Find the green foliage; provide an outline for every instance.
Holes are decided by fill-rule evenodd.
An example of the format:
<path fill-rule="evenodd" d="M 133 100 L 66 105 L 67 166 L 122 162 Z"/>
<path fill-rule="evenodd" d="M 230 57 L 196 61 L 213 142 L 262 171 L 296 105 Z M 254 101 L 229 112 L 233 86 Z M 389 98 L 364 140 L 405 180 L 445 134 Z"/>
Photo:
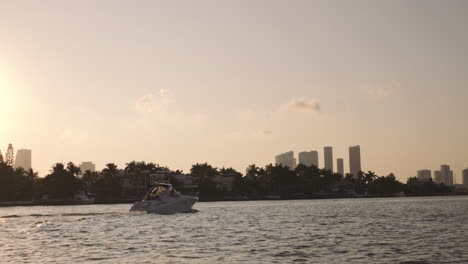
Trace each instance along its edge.
<path fill-rule="evenodd" d="M 446 195 L 454 193 L 454 188 L 443 184 L 436 184 L 430 179 L 426 181 L 420 181 L 415 177 L 407 179 L 407 183 L 404 187 L 404 191 L 406 195 L 411 196 L 421 196 L 442 195 Z"/>
<path fill-rule="evenodd" d="M 46 176 L 43 181 L 46 194 L 48 194 L 52 198 L 72 198 L 75 192 L 78 188 L 79 184 L 77 176 L 80 172 L 80 168 L 69 162 L 66 167 L 63 163 L 59 163 L 55 164 L 52 168 L 52 173 Z"/>
<path fill-rule="evenodd" d="M 219 199 L 220 195 L 222 194 L 220 189 L 218 188 L 216 183 L 212 180 L 215 176 L 220 174 L 217 168 L 215 168 L 210 165 L 206 163 L 202 164 L 196 163 L 198 164 L 193 165 L 191 169 L 191 174 L 197 181 L 199 185 L 199 194 L 201 199 L 206 200 L 212 200 Z"/>
<path fill-rule="evenodd" d="M 0 201 L 17 201 L 30 200 L 34 197 L 33 187 L 35 179 L 29 177 L 28 173 L 21 168 L 15 169 L 11 166 L 3 162 L 0 162 Z"/>
<path fill-rule="evenodd" d="M 394 175 L 390 174 L 391 175 L 380 177 L 376 177 L 369 185 L 369 194 L 374 194 L 389 195 L 398 193 L 402 191 L 404 186 L 401 182 L 397 181 Z"/>
<path fill-rule="evenodd" d="M 406 184 L 399 182 L 393 174 L 386 176 L 378 176 L 373 171 L 360 172 L 355 176 L 348 174 L 344 176 L 315 166 L 298 165 L 295 170 L 279 165 L 270 164 L 262 168 L 253 164 L 248 167 L 246 176 L 232 168 L 224 168 L 219 169 L 206 163 L 192 165 L 190 172 L 199 187 L 198 191 L 201 200 L 244 199 L 261 199 L 267 197 L 279 197 L 284 199 L 299 198 L 331 197 L 376 196 L 390 196 L 398 194 L 404 191 L 406 195 L 444 195 L 453 193 L 453 188 L 442 184 L 436 184 L 431 180 L 423 182 L 415 178 L 409 178 Z M 174 175 L 182 173 L 182 171 L 171 172 L 169 168 L 150 163 L 132 161 L 127 164 L 123 172 L 131 178 L 130 184 L 135 189 L 122 189 L 121 182 L 121 172 L 115 164 L 110 163 L 100 172 L 85 171 L 79 180 L 80 169 L 71 162 L 66 165 L 58 163 L 53 166 L 51 173 L 44 178 L 38 178 L 37 172 L 31 169 L 27 171 L 21 168 L 16 169 L 4 162 L 0 162 L 0 201 L 7 201 L 39 199 L 46 194 L 51 199 L 71 199 L 77 191 L 83 190 L 89 193 L 95 194 L 98 201 L 114 201 L 121 198 L 138 197 L 147 191 L 148 175 L 160 171 L 169 172 L 168 180 L 177 188 L 183 187 L 183 182 L 178 182 Z M 232 189 L 226 187 L 232 183 Z"/>
<path fill-rule="evenodd" d="M 14 163 L 14 152 L 12 144 L 9 144 L 6 154 L 5 161 L 6 165 L 13 167 Z"/>

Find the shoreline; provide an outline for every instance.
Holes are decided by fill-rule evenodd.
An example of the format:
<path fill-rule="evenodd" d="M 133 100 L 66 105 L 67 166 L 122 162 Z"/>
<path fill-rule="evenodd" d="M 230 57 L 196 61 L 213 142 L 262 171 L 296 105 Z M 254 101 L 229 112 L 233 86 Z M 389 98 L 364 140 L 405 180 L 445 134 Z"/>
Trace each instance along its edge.
<path fill-rule="evenodd" d="M 303 198 L 291 198 L 287 199 L 275 198 L 248 199 L 236 198 L 215 199 L 205 200 L 201 200 L 198 202 L 229 202 L 256 201 L 277 201 L 300 200 L 315 200 L 338 199 L 364 199 L 387 198 L 403 198 L 426 197 L 444 197 L 463 196 L 467 196 L 468 194 L 448 194 L 446 195 L 412 195 L 398 196 L 394 195 L 372 196 L 354 196 L 350 195 L 346 196 L 313 197 Z M 26 207 L 33 206 L 68 206 L 91 205 L 114 204 L 132 204 L 140 199 L 115 199 L 117 200 L 107 201 L 87 202 L 68 200 L 42 201 L 8 201 L 0 202 L 0 207 L 17 207 L 22 206 Z"/>

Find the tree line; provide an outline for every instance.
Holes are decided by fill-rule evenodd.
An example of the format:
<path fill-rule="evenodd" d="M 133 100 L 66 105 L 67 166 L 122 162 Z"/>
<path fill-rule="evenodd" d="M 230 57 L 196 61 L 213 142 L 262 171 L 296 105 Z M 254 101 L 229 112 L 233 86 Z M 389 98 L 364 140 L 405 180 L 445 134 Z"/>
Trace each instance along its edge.
<path fill-rule="evenodd" d="M 445 195 L 454 192 L 451 187 L 429 181 L 420 183 L 416 178 L 411 178 L 404 184 L 398 181 L 394 175 L 380 176 L 371 171 L 365 172 L 359 172 L 356 176 L 348 174 L 343 175 L 313 166 L 299 165 L 293 170 L 285 166 L 270 164 L 264 167 L 258 167 L 253 164 L 248 167 L 245 175 L 232 168 L 217 168 L 207 163 L 197 164 L 191 167 L 190 173 L 198 187 L 197 192 L 201 200 L 214 200 L 275 199 L 321 198 L 334 197 L 383 196 L 406 195 Z M 152 163 L 131 161 L 121 170 L 113 163 L 108 163 L 102 171 L 91 172 L 87 171 L 82 173 L 79 167 L 71 162 L 66 164 L 56 163 L 45 177 L 39 178 L 37 173 L 32 169 L 15 168 L 12 164 L 6 163 L 0 153 L 0 201 L 19 201 L 49 199 L 72 199 L 77 192 L 83 192 L 95 195 L 97 201 L 110 202 L 125 199 L 140 199 L 150 186 L 148 175 L 158 172 L 165 172 L 168 176 L 165 180 L 173 184 L 176 188 L 184 192 L 184 184 L 178 181 L 175 175 L 182 174 L 180 170 L 172 171 L 167 167 Z M 230 178 L 230 189 L 222 179 Z M 133 186 L 133 188 L 124 188 L 123 180 L 128 181 L 126 186 Z"/>

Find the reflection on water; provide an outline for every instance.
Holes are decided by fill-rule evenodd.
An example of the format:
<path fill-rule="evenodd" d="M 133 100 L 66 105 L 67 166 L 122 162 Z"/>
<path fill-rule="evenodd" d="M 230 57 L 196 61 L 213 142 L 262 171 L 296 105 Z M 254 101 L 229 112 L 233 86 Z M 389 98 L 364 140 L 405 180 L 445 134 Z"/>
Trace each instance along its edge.
<path fill-rule="evenodd" d="M 436 197 L 428 198 L 351 199 L 329 200 L 275 201 L 196 203 L 197 212 L 188 214 L 164 215 L 128 213 L 129 205 L 50 206 L 46 207 L 20 207 L 0 208 L 0 258 L 3 262 L 20 263 L 75 263 L 79 262 L 110 263 L 286 263 L 294 262 L 317 263 L 468 263 L 468 215 L 468 197 Z"/>

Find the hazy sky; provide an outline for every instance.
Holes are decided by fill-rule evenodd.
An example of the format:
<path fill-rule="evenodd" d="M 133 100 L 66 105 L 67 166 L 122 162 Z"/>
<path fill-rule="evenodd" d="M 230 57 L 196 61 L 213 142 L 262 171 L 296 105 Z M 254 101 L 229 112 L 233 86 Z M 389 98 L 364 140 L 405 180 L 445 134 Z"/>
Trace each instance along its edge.
<path fill-rule="evenodd" d="M 193 163 L 205 161 L 219 167 L 230 166 L 242 171 L 252 162 L 262 166 L 274 162 L 274 155 L 288 151 L 318 150 L 323 165 L 323 146 L 334 146 L 334 158 L 343 157 L 348 171 L 348 146 L 361 144 L 363 168 L 382 174 L 395 173 L 401 181 L 416 174 L 417 169 L 437 169 L 443 162 L 451 165 L 459 181 L 462 168 L 468 167 L 468 1 L 271 1 L 109 1 L 42 1 L 0 0 L 0 148 L 4 154 L 9 142 L 17 148 L 33 149 L 33 165 L 43 176 L 54 162 L 94 161 L 100 170 L 106 162 L 115 162 L 122 168 L 130 160 L 151 161 L 187 172 Z"/>

